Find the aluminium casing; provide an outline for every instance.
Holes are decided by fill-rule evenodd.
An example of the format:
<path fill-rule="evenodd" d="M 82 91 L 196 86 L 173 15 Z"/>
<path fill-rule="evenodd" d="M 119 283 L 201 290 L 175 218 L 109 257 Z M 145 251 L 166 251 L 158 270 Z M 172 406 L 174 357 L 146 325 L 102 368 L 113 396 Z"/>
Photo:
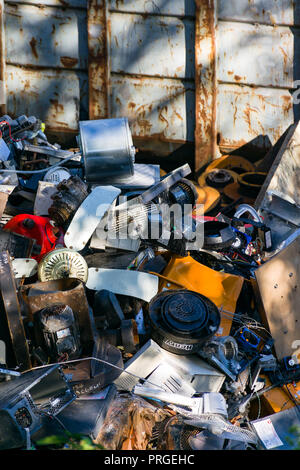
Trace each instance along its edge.
<path fill-rule="evenodd" d="M 135 149 L 133 145 L 131 133 L 127 118 L 118 118 L 114 119 L 105 119 L 85 121 L 80 121 L 79 126 L 80 134 L 78 139 L 84 160 L 85 172 L 85 178 L 88 183 L 99 183 L 107 181 L 108 177 L 111 184 L 115 181 L 120 182 L 120 180 L 128 178 L 134 174 Z"/>

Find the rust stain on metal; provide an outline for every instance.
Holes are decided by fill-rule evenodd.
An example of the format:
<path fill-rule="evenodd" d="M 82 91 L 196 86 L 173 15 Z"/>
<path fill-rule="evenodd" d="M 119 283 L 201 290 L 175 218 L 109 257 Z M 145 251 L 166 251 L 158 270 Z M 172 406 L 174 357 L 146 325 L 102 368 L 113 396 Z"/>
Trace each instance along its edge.
<path fill-rule="evenodd" d="M 216 153 L 217 138 L 216 131 L 216 96 L 217 90 L 216 67 L 216 44 L 215 21 L 216 6 L 214 0 L 196 0 L 195 39 L 195 68 L 196 66 L 195 81 L 196 88 L 195 97 L 196 124 L 195 135 L 195 169 L 197 170 L 213 159 Z"/>
<path fill-rule="evenodd" d="M 137 120 L 136 121 L 140 129 L 139 136 L 145 136 L 149 135 L 152 126 L 151 122 L 145 119 L 137 118 Z"/>
<path fill-rule="evenodd" d="M 53 99 L 49 99 L 50 103 L 54 106 L 55 110 L 55 111 L 57 114 L 65 112 L 64 111 L 64 107 L 60 102 L 59 104 L 58 100 Z"/>
<path fill-rule="evenodd" d="M 284 102 L 284 106 L 285 105 L 283 109 L 285 110 L 283 111 L 288 111 L 293 107 L 293 103 L 291 97 L 286 95 L 283 95 L 282 98 Z"/>
<path fill-rule="evenodd" d="M 35 38 L 33 36 L 31 40 L 29 43 L 30 44 L 33 55 L 38 59 L 38 54 L 36 48 L 37 42 Z"/>
<path fill-rule="evenodd" d="M 284 63 L 285 68 L 286 68 L 288 61 L 288 55 L 286 51 L 281 47 L 278 48 L 281 50 L 281 51 L 283 55 Z"/>
<path fill-rule="evenodd" d="M 88 0 L 87 11 L 88 43 L 88 68 L 89 90 L 89 119 L 96 119 L 108 117 L 108 58 L 107 31 L 110 27 L 110 23 L 107 19 L 106 10 L 106 0 Z"/>
<path fill-rule="evenodd" d="M 252 127 L 251 121 L 251 117 L 250 113 L 252 112 L 256 112 L 257 114 L 257 110 L 248 106 L 243 112 L 244 118 L 248 126 L 249 130 L 249 132 L 253 132 Z"/>
<path fill-rule="evenodd" d="M 89 311 L 83 283 L 75 279 L 62 279 L 53 281 L 41 282 L 34 284 L 24 286 L 20 289 L 22 298 L 29 308 L 29 317 L 32 321 L 35 313 L 46 306 L 50 306 L 56 303 L 63 303 L 69 305 L 73 311 L 76 311 L 80 333 L 84 342 L 92 341 L 93 335 L 91 325 L 89 318 Z M 31 292 L 33 287 L 33 295 Z"/>
<path fill-rule="evenodd" d="M 170 144 L 170 139 L 165 136 L 164 132 L 158 133 L 152 133 L 150 136 L 149 134 L 143 135 L 138 134 L 133 131 L 132 135 L 134 139 L 141 140 L 141 142 L 151 142 L 149 143 L 156 141 L 163 142 L 169 144 Z M 186 140 L 178 139 L 173 139 L 171 144 L 177 144 L 181 145 L 186 144 Z"/>
<path fill-rule="evenodd" d="M 219 135 L 219 146 L 225 149 L 228 148 L 229 148 L 229 150 L 233 148 L 239 148 L 247 144 L 247 141 L 244 139 L 237 140 L 239 139 L 231 140 L 229 139 L 224 137 L 220 132 Z"/>
<path fill-rule="evenodd" d="M 116 0 L 116 8 L 119 9 L 120 7 L 124 5 L 124 0 Z"/>
<path fill-rule="evenodd" d="M 162 113 L 165 111 L 167 114 L 167 106 L 162 107 L 164 108 L 157 107 L 157 110 L 159 114 L 158 115 L 159 120 L 164 123 L 166 123 L 167 127 L 169 126 L 168 120 L 164 117 Z"/>
<path fill-rule="evenodd" d="M 64 56 L 60 58 L 61 63 L 67 68 L 71 68 L 77 65 L 78 61 L 79 60 L 75 58 L 71 58 L 69 57 Z"/>
<path fill-rule="evenodd" d="M 183 121 L 184 120 L 180 114 L 175 111 L 175 115 L 181 120 Z"/>

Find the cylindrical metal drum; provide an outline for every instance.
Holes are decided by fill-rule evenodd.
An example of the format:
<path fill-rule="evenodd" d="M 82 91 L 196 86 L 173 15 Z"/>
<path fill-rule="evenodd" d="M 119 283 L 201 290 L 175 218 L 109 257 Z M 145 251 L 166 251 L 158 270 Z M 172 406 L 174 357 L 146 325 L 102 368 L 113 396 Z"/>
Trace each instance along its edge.
<path fill-rule="evenodd" d="M 127 118 L 119 118 L 115 119 L 107 119 L 84 121 L 79 122 L 80 133 L 79 142 L 84 159 L 86 181 L 90 183 L 104 183 L 109 180 L 110 183 L 123 181 L 121 180 L 127 178 L 134 174 L 134 169 L 135 149 L 133 145 L 131 133 Z"/>

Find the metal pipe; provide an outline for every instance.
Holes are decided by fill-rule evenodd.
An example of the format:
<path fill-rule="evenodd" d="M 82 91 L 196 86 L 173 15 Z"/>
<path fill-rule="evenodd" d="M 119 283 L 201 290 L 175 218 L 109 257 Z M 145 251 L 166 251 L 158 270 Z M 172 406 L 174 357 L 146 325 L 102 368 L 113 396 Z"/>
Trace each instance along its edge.
<path fill-rule="evenodd" d="M 239 218 L 245 213 L 250 213 L 253 218 L 256 222 L 262 222 L 262 221 L 256 210 L 251 206 L 247 204 L 241 204 L 237 209 L 234 215 L 234 217 Z"/>

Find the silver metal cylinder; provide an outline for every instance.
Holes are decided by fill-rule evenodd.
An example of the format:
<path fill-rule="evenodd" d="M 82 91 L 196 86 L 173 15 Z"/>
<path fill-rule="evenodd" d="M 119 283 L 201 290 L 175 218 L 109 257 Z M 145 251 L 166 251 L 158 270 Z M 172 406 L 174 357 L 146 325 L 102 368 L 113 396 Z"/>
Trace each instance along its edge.
<path fill-rule="evenodd" d="M 85 168 L 85 178 L 88 183 L 104 183 L 109 180 L 110 183 L 119 182 L 133 175 L 134 169 L 135 149 L 133 145 L 131 133 L 127 118 L 119 118 L 115 119 L 107 119 L 84 121 L 79 122 L 79 131 L 80 129 L 79 143 L 83 155 Z"/>

